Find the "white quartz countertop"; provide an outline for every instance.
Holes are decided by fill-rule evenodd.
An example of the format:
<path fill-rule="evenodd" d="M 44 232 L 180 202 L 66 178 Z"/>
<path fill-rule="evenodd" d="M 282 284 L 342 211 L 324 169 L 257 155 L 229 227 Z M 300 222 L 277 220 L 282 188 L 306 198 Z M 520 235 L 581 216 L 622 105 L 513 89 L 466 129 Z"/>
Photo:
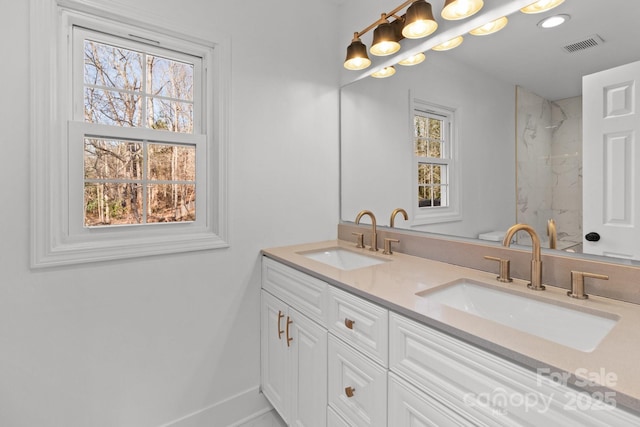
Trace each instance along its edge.
<path fill-rule="evenodd" d="M 640 413 L 640 306 L 597 296 L 591 296 L 586 300 L 578 300 L 567 297 L 566 290 L 546 284 L 546 291 L 534 291 L 527 288 L 526 281 L 516 279 L 511 283 L 502 283 L 496 280 L 496 274 L 453 265 L 399 253 L 388 255 L 363 249 L 357 249 L 353 243 L 337 240 L 332 240 L 262 250 L 263 254 L 290 266 L 401 314 L 436 328 L 534 370 L 541 368 L 547 371 L 571 374 L 568 383 L 592 394 L 599 392 L 614 392 L 614 400 L 618 406 Z M 615 326 L 592 352 L 583 352 L 444 305 L 425 311 L 424 300 L 417 293 L 461 279 L 470 279 L 538 298 L 572 305 L 582 310 L 602 312 L 620 318 Z M 343 270 L 308 258 L 300 253 L 334 247 L 342 248 L 387 260 L 388 262 L 351 270 Z M 575 333 L 590 333 L 586 329 Z"/>

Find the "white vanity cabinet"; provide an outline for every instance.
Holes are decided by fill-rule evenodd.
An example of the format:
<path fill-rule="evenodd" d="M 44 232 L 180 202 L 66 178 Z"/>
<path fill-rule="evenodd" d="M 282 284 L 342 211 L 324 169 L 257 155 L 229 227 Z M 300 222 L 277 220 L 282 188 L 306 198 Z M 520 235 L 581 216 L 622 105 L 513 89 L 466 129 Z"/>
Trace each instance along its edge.
<path fill-rule="evenodd" d="M 599 399 L 550 380 L 532 371 L 446 334 L 392 312 L 390 316 L 390 370 L 420 390 L 427 396 L 436 400 L 475 426 L 537 426 L 546 425 L 569 426 L 640 426 L 639 418 L 605 403 L 607 398 Z M 393 422 L 394 426 L 412 425 Z M 615 396 L 610 396 L 611 401 L 615 401 Z"/>
<path fill-rule="evenodd" d="M 371 427 L 460 426 L 640 426 L 640 417 L 602 403 L 615 400 L 615 396 L 597 397 L 554 382 L 526 368 L 466 342 L 357 296 L 268 258 L 264 256 L 262 282 L 261 369 L 262 391 L 289 426 Z"/>
<path fill-rule="evenodd" d="M 263 263 L 263 283 L 261 311 L 261 386 L 264 394 L 287 424 L 292 426 L 323 427 L 327 426 L 327 334 L 325 317 L 327 284 L 283 265 L 264 258 Z M 316 318 L 320 323 L 305 314 L 308 307 L 313 307 L 311 316 Z M 299 311 L 299 307 L 306 311 L 304 315 Z"/>

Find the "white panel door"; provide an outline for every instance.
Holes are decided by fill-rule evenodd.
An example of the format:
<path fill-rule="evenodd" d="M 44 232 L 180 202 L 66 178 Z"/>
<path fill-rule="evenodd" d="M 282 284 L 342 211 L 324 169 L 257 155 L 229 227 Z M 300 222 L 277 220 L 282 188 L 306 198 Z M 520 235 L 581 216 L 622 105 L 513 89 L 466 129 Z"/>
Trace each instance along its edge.
<path fill-rule="evenodd" d="M 267 292 L 262 290 L 261 321 L 261 383 L 263 393 L 285 422 L 289 425 L 289 412 L 290 392 L 287 356 L 288 358 L 285 332 L 287 317 L 287 305 Z"/>
<path fill-rule="evenodd" d="M 292 372 L 291 379 L 291 426 L 302 427 L 327 427 L 327 330 L 323 328 L 305 316 L 290 308 L 289 313 L 289 353 L 290 359 L 289 368 Z"/>
<path fill-rule="evenodd" d="M 637 145 L 640 132 L 640 112 L 638 106 L 640 91 L 640 61 L 583 77 L 583 230 L 584 234 L 583 243 L 585 253 L 640 260 L 640 172 L 640 149 Z"/>

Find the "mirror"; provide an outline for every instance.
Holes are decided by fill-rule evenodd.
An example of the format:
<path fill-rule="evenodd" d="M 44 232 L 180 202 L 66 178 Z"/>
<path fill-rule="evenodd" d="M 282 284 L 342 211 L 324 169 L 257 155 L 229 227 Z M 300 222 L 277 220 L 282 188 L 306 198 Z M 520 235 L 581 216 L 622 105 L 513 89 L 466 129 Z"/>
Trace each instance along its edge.
<path fill-rule="evenodd" d="M 557 248 L 580 251 L 582 200 L 574 201 L 575 209 L 543 207 L 528 191 L 548 192 L 552 189 L 546 183 L 557 182 L 558 168 L 531 164 L 549 162 L 551 157 L 525 159 L 522 147 L 516 148 L 517 138 L 523 144 L 542 133 L 558 135 L 573 143 L 565 147 L 570 151 L 552 154 L 558 159 L 572 158 L 558 167 L 568 167 L 578 180 L 581 170 L 579 148 L 581 127 L 571 112 L 580 113 L 581 85 L 582 76 L 639 60 L 640 52 L 632 45 L 640 36 L 640 28 L 633 21 L 640 11 L 640 5 L 622 0 L 612 0 L 605 5 L 594 0 L 566 0 L 560 7 L 542 14 L 528 15 L 517 12 L 510 14 L 508 27 L 495 34 L 481 37 L 466 35 L 463 44 L 454 50 L 443 52 L 428 51 L 426 61 L 414 67 L 396 66 L 397 73 L 389 79 L 362 78 L 341 88 L 341 219 L 351 223 L 360 210 L 369 209 L 376 213 L 379 225 L 389 225 L 389 214 L 399 206 L 409 211 L 410 221 L 397 216 L 394 226 L 415 231 L 469 238 L 493 238 L 493 231 L 503 231 L 516 222 L 527 222 L 536 228 L 542 240 L 546 240 L 546 221 L 552 217 L 558 225 L 558 238 L 566 241 Z M 454 109 L 459 160 L 461 220 L 418 224 L 411 220 L 417 212 L 412 133 L 412 105 L 415 100 Z M 547 16 L 566 13 L 572 18 L 562 26 L 551 29 L 538 28 L 537 23 Z M 590 39 L 595 40 L 595 46 L 569 53 L 564 47 L 582 43 Z M 549 115 L 549 122 L 531 120 L 538 116 Z M 577 129 L 578 135 L 566 134 L 569 127 Z M 435 16 L 439 16 L 438 5 L 433 2 Z M 551 109 L 557 110 L 552 118 Z"/>

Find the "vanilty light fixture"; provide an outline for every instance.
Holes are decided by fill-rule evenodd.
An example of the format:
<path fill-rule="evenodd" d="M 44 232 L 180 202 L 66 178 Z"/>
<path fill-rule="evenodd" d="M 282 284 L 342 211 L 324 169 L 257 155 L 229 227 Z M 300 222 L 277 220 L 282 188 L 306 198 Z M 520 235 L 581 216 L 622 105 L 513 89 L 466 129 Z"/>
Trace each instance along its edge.
<path fill-rule="evenodd" d="M 359 32 L 355 32 L 351 43 L 348 47 L 344 67 L 350 70 L 363 70 L 371 65 L 371 61 L 367 55 L 367 49 L 359 37 L 374 29 L 372 45 L 369 51 L 372 55 L 381 56 L 387 56 L 398 52 L 401 47 L 400 42 L 403 38 L 416 39 L 428 36 L 437 31 L 438 25 L 433 16 L 431 4 L 424 0 L 407 0 L 387 13 L 382 13 L 380 18 Z M 484 5 L 483 0 L 444 0 L 441 17 L 448 20 L 459 20 L 467 18 L 478 12 Z M 504 16 L 472 30 L 468 33 L 478 36 L 492 34 L 504 28 L 508 22 L 508 18 Z M 531 14 L 545 12 L 561 4 L 565 0 L 538 0 L 519 10 L 524 13 Z M 426 60 L 423 51 L 413 55 L 404 55 L 403 59 L 399 61 L 394 57 L 393 62 L 400 65 L 409 66 L 418 64 Z M 431 48 L 435 51 L 444 51 L 452 49 L 460 45 L 463 41 L 464 36 L 460 35 Z M 542 28 L 552 28 L 554 24 L 558 25 L 564 20 L 570 19 L 570 15 L 557 15 L 548 22 L 544 20 L 537 24 Z M 397 71 L 393 65 L 388 65 L 370 75 L 377 78 L 389 77 Z M 405 15 L 398 15 L 405 8 L 407 7 Z"/>
<path fill-rule="evenodd" d="M 399 42 L 403 39 L 417 39 L 429 36 L 437 30 L 438 24 L 434 18 L 431 4 L 425 0 L 407 0 L 387 13 L 382 13 L 380 18 L 361 31 L 355 32 L 351 43 L 348 47 L 344 67 L 350 70 L 364 70 L 372 64 L 367 54 L 367 48 L 361 40 L 362 36 L 373 29 L 373 38 L 369 53 L 376 56 L 387 56 L 398 52 L 401 47 Z M 442 12 L 442 18 L 450 20 L 458 20 L 466 18 L 478 12 L 484 5 L 483 0 L 444 0 Z M 426 58 L 423 52 L 403 58 L 398 64 L 407 66 L 419 64 Z M 436 50 L 447 50 L 455 47 L 462 43 L 463 38 L 460 36 L 432 48 Z M 395 68 L 391 65 L 375 72 L 372 76 L 380 78 L 392 76 L 395 72 Z M 399 13 L 406 8 L 405 14 Z"/>
<path fill-rule="evenodd" d="M 400 49 L 400 40 L 404 38 L 421 38 L 429 35 L 436 31 L 438 25 L 433 16 L 431 4 L 423 0 L 407 0 L 389 12 L 381 14 L 380 18 L 364 29 L 355 33 L 351 43 L 348 47 L 344 67 L 350 70 L 361 70 L 366 68 L 372 63 L 367 55 L 366 47 L 359 38 L 374 28 L 372 45 L 369 51 L 372 55 L 381 56 L 391 55 Z M 407 8 L 406 13 L 402 15 L 397 15 L 403 8 Z M 389 18 L 394 18 L 390 23 Z"/>
<path fill-rule="evenodd" d="M 564 2 L 564 0 L 539 0 L 519 10 L 523 13 L 529 14 L 533 14 L 545 12 L 558 6 Z"/>

